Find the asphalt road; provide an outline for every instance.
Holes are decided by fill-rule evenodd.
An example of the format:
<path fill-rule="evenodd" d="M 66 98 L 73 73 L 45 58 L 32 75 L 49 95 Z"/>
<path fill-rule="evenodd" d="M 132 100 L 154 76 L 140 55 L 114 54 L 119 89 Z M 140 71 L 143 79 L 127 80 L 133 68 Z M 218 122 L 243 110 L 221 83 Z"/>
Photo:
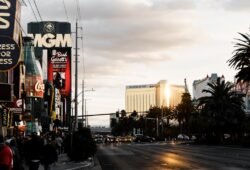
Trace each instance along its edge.
<path fill-rule="evenodd" d="M 167 169 L 182 170 L 196 169 L 203 170 L 250 170 L 250 149 L 242 148 L 229 147 L 196 145 L 172 144 L 171 143 L 167 144 L 166 143 L 138 144 L 133 143 L 131 144 L 106 144 L 99 145 L 97 156 L 99 160 L 102 170 L 169 170 Z"/>

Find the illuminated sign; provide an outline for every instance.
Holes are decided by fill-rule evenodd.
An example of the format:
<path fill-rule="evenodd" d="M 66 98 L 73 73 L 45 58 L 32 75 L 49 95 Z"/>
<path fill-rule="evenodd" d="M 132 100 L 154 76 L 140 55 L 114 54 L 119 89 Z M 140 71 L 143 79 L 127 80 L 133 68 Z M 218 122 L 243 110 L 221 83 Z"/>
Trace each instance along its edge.
<path fill-rule="evenodd" d="M 19 47 L 16 42 L 12 39 L 8 37 L 6 37 L 0 36 L 0 71 L 6 71 L 13 68 L 14 67 L 18 64 L 20 54 L 20 50 Z"/>
<path fill-rule="evenodd" d="M 54 87 L 55 87 L 60 90 L 62 96 L 70 96 L 71 88 L 71 48 L 58 48 L 56 49 L 48 49 L 48 74 L 48 80 L 52 82 L 53 82 Z"/>
<path fill-rule="evenodd" d="M 46 48 L 59 47 L 72 47 L 72 43 L 71 36 L 70 34 L 54 34 L 49 33 L 45 34 L 30 34 L 28 35 L 34 38 L 34 47 L 42 47 Z"/>
<path fill-rule="evenodd" d="M 37 81 L 37 83 L 35 85 L 35 91 L 40 92 L 44 92 L 45 86 L 42 82 L 43 81 Z"/>

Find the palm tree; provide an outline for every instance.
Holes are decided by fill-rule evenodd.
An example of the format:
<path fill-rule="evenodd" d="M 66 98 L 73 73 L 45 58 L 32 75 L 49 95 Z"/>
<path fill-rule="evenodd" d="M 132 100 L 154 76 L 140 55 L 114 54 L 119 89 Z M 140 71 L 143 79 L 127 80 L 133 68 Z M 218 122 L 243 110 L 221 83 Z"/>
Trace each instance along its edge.
<path fill-rule="evenodd" d="M 239 33 L 241 35 L 242 39 L 237 39 L 238 42 L 234 44 L 236 49 L 234 50 L 232 58 L 229 60 L 228 61 L 230 66 L 234 68 L 238 71 L 235 77 L 237 80 L 237 82 L 241 82 L 242 81 L 248 83 L 250 82 L 250 36 L 249 34 L 245 34 Z"/>
<path fill-rule="evenodd" d="M 207 128 L 207 135 L 214 136 L 220 141 L 218 142 L 223 142 L 224 134 L 227 133 L 234 135 L 237 133 L 242 132 L 241 125 L 244 119 L 244 103 L 242 97 L 244 96 L 241 94 L 237 94 L 234 90 L 233 92 L 234 85 L 228 82 L 226 83 L 219 78 L 218 78 L 216 82 L 208 83 L 209 88 L 202 91 L 211 95 L 205 97 L 199 98 L 199 107 L 201 107 L 201 116 L 206 120 Z"/>

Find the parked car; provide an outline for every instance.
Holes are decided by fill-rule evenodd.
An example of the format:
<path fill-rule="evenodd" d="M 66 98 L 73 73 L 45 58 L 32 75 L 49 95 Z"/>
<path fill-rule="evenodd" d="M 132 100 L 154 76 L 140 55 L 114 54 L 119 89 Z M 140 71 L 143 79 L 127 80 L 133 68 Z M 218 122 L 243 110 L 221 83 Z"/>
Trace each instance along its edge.
<path fill-rule="evenodd" d="M 134 142 L 154 142 L 155 140 L 155 138 L 149 136 L 137 135 L 134 140 Z"/>

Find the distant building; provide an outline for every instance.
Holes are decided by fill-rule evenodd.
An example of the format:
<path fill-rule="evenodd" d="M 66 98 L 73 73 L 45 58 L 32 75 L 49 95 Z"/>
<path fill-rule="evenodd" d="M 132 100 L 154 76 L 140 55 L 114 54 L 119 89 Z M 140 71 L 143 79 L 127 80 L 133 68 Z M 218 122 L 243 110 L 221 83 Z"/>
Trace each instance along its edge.
<path fill-rule="evenodd" d="M 236 83 L 235 86 L 235 90 L 244 94 L 245 94 L 245 97 L 243 98 L 245 105 L 245 112 L 248 114 L 250 114 L 250 83 L 243 83 L 239 82 L 241 83 Z"/>
<path fill-rule="evenodd" d="M 211 94 L 201 92 L 205 89 L 207 89 L 210 87 L 207 84 L 209 83 L 216 82 L 219 77 L 218 77 L 216 73 L 213 73 L 209 78 L 208 74 L 205 78 L 198 80 L 194 80 L 193 85 L 193 99 L 199 99 L 201 97 L 208 96 Z M 223 79 L 224 81 L 224 77 L 223 75 L 220 77 L 222 81 Z"/>
<path fill-rule="evenodd" d="M 160 107 L 164 106 L 173 107 L 177 106 L 181 101 L 181 97 L 182 95 L 185 91 L 185 86 L 172 85 L 168 84 L 166 80 L 162 80 L 155 84 L 131 85 L 127 86 L 126 85 L 125 100 L 125 108 L 126 112 L 133 112 L 134 110 L 138 112 L 139 113 L 143 113 L 149 110 L 150 108 L 151 107 L 156 106 Z"/>

